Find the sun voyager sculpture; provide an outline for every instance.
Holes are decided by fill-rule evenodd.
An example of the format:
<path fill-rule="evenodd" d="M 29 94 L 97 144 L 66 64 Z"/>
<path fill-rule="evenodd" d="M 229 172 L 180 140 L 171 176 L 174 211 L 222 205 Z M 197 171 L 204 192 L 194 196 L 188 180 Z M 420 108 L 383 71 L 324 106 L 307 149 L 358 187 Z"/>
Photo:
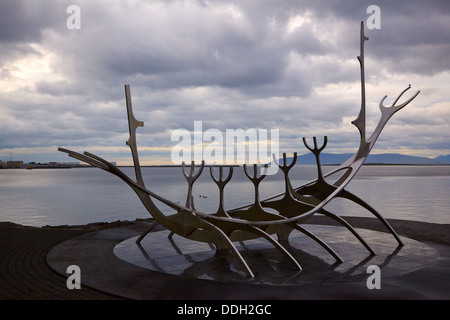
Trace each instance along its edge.
<path fill-rule="evenodd" d="M 379 104 L 381 115 L 378 124 L 370 136 L 366 136 L 366 111 L 364 57 L 364 42 L 368 40 L 364 33 L 364 25 L 361 21 L 359 62 L 361 74 L 361 106 L 359 114 L 353 122 L 360 134 L 360 142 L 358 150 L 347 160 L 326 174 L 321 173 L 320 154 L 327 144 L 327 137 L 324 137 L 323 145 L 319 147 L 315 136 L 311 147 L 303 137 L 304 146 L 315 155 L 317 170 L 317 178 L 301 186 L 293 187 L 288 173 L 297 162 L 296 152 L 291 163 L 287 164 L 286 153 L 283 153 L 283 161 L 276 162 L 285 177 L 285 191 L 266 199 L 260 199 L 259 186 L 265 175 L 258 175 L 257 165 L 250 166 L 244 165 L 244 172 L 253 185 L 253 202 L 243 207 L 227 210 L 224 205 L 224 188 L 233 176 L 233 166 L 209 166 L 210 174 L 219 191 L 219 200 L 217 212 L 207 213 L 196 210 L 192 195 L 194 183 L 202 173 L 205 166 L 204 160 L 197 166 L 193 161 L 187 169 L 184 162 L 181 169 L 188 186 L 186 204 L 181 205 L 151 191 L 144 182 L 141 171 L 136 140 L 136 129 L 143 126 L 143 122 L 136 120 L 133 114 L 129 85 L 125 85 L 125 92 L 130 136 L 126 144 L 130 147 L 134 165 L 135 179 L 130 178 L 115 166 L 102 158 L 88 152 L 82 154 L 62 148 L 57 149 L 72 157 L 104 170 L 118 177 L 131 187 L 155 221 L 137 240 L 138 244 L 156 225 L 161 225 L 170 231 L 170 237 L 175 234 L 192 240 L 214 244 L 217 253 L 232 254 L 249 277 L 254 277 L 254 273 L 233 242 L 261 238 L 265 239 L 291 261 L 298 270 L 302 270 L 300 263 L 287 249 L 283 244 L 287 242 L 291 232 L 297 230 L 310 237 L 324 248 L 339 262 L 343 262 L 342 258 L 325 242 L 301 225 L 317 213 L 332 218 L 350 231 L 371 254 L 375 256 L 375 252 L 371 247 L 348 222 L 338 215 L 325 209 L 325 205 L 335 198 L 340 197 L 354 202 L 366 209 L 382 222 L 401 247 L 404 244 L 395 231 L 381 214 L 359 197 L 345 189 L 366 159 L 387 122 L 393 115 L 411 102 L 421 91 L 416 92 L 406 101 L 398 105 L 398 101 L 406 91 L 410 89 L 410 85 L 400 93 L 391 106 L 383 106 L 387 96 L 382 98 Z M 156 201 L 172 209 L 174 214 L 164 214 L 156 204 Z M 324 179 L 333 175 L 339 176 L 331 183 Z M 224 170 L 229 170 L 225 178 Z"/>

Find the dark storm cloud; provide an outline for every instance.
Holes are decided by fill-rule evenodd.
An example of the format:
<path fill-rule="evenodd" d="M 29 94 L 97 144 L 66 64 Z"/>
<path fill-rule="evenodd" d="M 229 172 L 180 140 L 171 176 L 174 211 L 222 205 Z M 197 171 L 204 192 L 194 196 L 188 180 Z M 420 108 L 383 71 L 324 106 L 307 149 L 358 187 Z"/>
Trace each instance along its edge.
<path fill-rule="evenodd" d="M 62 2 L 52 1 L 2 0 L 0 3 L 0 42 L 30 42 L 42 40 L 42 31 L 47 28 L 53 27 L 58 22 L 65 22 L 64 17 L 58 13 L 58 9 L 65 8 L 60 5 Z"/>
<path fill-rule="evenodd" d="M 308 56 L 325 55 L 335 55 L 342 58 L 354 57 L 358 44 L 357 28 L 360 20 L 367 17 L 366 6 L 351 1 L 337 2 L 297 2 L 285 2 L 278 6 L 271 2 L 263 2 L 256 5 L 252 2 L 236 2 L 234 6 L 244 14 L 242 18 L 230 19 L 230 14 L 212 15 L 208 8 L 201 8 L 193 2 L 181 9 L 172 4 L 157 6 L 142 13 L 148 18 L 131 19 L 135 8 L 125 6 L 121 12 L 95 3 L 85 3 L 83 9 L 83 36 L 66 39 L 56 38 L 63 44 L 55 48 L 66 61 L 61 67 L 79 66 L 76 70 L 68 70 L 76 76 L 88 80 L 93 77 L 102 77 L 105 82 L 118 78 L 141 79 L 143 85 L 158 89 L 178 88 L 188 86 L 220 86 L 240 89 L 252 95 L 291 95 L 295 87 L 299 95 L 310 94 L 309 75 L 299 72 L 295 78 L 297 83 L 293 85 L 288 68 L 288 52 L 296 52 L 308 62 Z M 395 6 L 388 2 L 382 2 L 380 6 L 382 11 L 382 30 L 368 32 L 373 38 L 368 44 L 371 57 L 376 57 L 380 63 L 377 67 L 384 67 L 394 71 L 432 73 L 448 68 L 449 60 L 446 54 L 449 33 L 445 31 L 445 15 L 431 4 L 416 10 L 417 2 Z M 343 32 L 335 39 L 320 40 L 309 25 L 298 28 L 288 35 L 283 35 L 286 23 L 294 14 L 301 14 L 310 9 L 315 19 L 332 29 L 335 20 L 345 21 Z M 424 11 L 441 17 L 424 26 Z M 106 21 L 110 21 L 106 27 L 100 24 Z M 338 62 L 335 69 L 341 71 Z M 331 72 L 335 77 L 339 72 Z M 270 21 L 274 27 L 270 28 Z"/>
<path fill-rule="evenodd" d="M 66 25 L 68 1 L 3 1 L 0 5 L 0 80 L 15 85 L 8 91 L 0 91 L 1 107 L 3 113 L 2 128 L 9 132 L 0 139 L 1 147 L 76 146 L 123 146 L 127 131 L 123 84 L 128 83 L 132 86 L 133 105 L 138 118 L 146 122 L 140 142 L 145 147 L 170 146 L 170 131 L 177 128 L 193 129 L 193 121 L 202 120 L 206 128 L 281 128 L 284 146 L 298 144 L 298 136 L 332 134 L 337 145 L 347 147 L 353 138 L 358 138 L 356 128 L 343 122 L 353 120 L 359 111 L 359 65 L 355 57 L 359 54 L 359 25 L 369 17 L 366 10 L 372 1 L 274 1 L 76 1 L 81 9 L 81 30 L 68 30 Z M 368 92 L 378 102 L 383 95 L 396 96 L 414 77 L 442 75 L 450 69 L 449 49 L 450 43 L 449 23 L 450 5 L 445 1 L 376 1 L 381 10 L 381 30 L 365 30 L 370 39 L 366 44 Z M 449 118 L 441 104 L 448 99 L 435 78 L 431 78 L 428 87 L 420 97 L 435 89 L 436 95 L 431 99 L 417 100 L 419 105 L 445 119 Z M 411 130 L 404 123 L 421 122 L 414 118 L 431 119 L 420 115 L 413 106 L 410 114 L 397 123 L 393 132 Z M 23 75 L 19 71 L 25 59 L 29 68 L 41 60 L 45 70 Z M 376 104 L 370 104 L 368 115 L 378 117 Z M 418 123 L 420 129 L 430 138 L 435 134 Z M 395 142 L 409 146 L 405 139 Z M 433 109 L 425 103 L 439 105 Z"/>
<path fill-rule="evenodd" d="M 267 25 L 269 17 L 259 12 L 242 12 L 238 2 L 235 6 L 236 16 L 242 13 L 243 17 L 233 17 L 232 7 L 229 12 L 214 14 L 214 10 L 197 7 L 193 1 L 182 9 L 163 4 L 161 8 L 155 7 L 147 10 L 140 19 L 129 19 L 137 13 L 127 6 L 121 12 L 105 7 L 101 10 L 93 3 L 86 4 L 83 8 L 83 28 L 78 36 L 64 38 L 64 33 L 50 35 L 47 43 L 66 60 L 58 65 L 77 77 L 89 80 L 93 77 L 103 77 L 103 81 L 120 78 L 139 79 L 141 84 L 158 89 L 179 88 L 189 86 L 217 86 L 247 90 L 252 94 L 281 95 L 293 93 L 293 87 L 287 84 L 293 80 L 288 71 L 288 54 L 291 50 L 304 55 L 325 53 L 325 48 L 309 28 L 305 27 L 285 37 L 280 36 L 285 23 L 278 21 L 279 25 L 271 30 Z M 302 95 L 308 94 L 311 89 L 306 86 L 302 87 L 304 76 L 300 74 L 294 82 L 297 92 Z M 100 24 L 97 20 L 111 22 L 107 27 Z M 100 20 L 94 13 L 102 13 Z M 286 19 L 288 11 L 281 16 Z M 75 65 L 80 66 L 76 69 L 70 69 Z M 286 82 L 280 87 L 280 82 Z M 262 87 L 259 91 L 255 87 Z"/>
<path fill-rule="evenodd" d="M 65 12 L 65 7 L 61 1 L 44 0 L 40 1 L 12 0 L 1 0 L 0 5 L 0 66 L 4 63 L 29 54 L 38 54 L 35 49 L 30 46 L 30 44 L 42 41 L 44 31 L 65 23 L 65 16 L 60 12 Z"/>

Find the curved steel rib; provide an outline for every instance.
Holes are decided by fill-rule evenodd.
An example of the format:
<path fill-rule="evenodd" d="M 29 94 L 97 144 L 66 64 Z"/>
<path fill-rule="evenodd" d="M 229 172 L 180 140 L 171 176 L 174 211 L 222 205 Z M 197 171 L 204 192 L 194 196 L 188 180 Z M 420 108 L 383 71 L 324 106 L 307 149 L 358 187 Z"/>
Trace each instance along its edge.
<path fill-rule="evenodd" d="M 141 169 L 139 161 L 138 152 L 136 142 L 136 131 L 138 127 L 144 127 L 144 122 L 136 120 L 133 113 L 131 99 L 130 87 L 127 83 L 125 86 L 125 91 L 127 111 L 129 130 L 130 137 L 126 143 L 129 146 L 131 150 L 133 160 L 137 183 L 142 186 L 145 187 L 144 181 L 142 177 Z"/>
<path fill-rule="evenodd" d="M 254 172 L 253 177 L 248 173 L 246 164 L 243 170 L 253 184 L 255 194 L 254 202 L 248 205 L 226 211 L 223 202 L 223 189 L 231 178 L 232 172 L 231 166 L 228 177 L 224 180 L 221 166 L 218 180 L 214 177 L 212 167 L 210 169 L 211 177 L 219 188 L 220 202 L 218 211 L 214 214 L 206 214 L 195 209 L 193 201 L 192 190 L 194 182 L 200 175 L 204 167 L 203 161 L 199 171 L 194 175 L 195 164 L 191 162 L 191 170 L 188 175 L 183 162 L 183 173 L 188 183 L 188 192 L 185 206 L 173 202 L 147 189 L 142 176 L 136 141 L 136 130 L 145 124 L 137 119 L 133 115 L 129 85 L 125 85 L 125 92 L 130 136 L 126 144 L 130 147 L 133 160 L 136 179 L 132 180 L 115 166 L 103 159 L 87 152 L 80 154 L 70 150 L 59 148 L 60 152 L 65 152 L 70 156 L 116 175 L 132 188 L 155 221 L 138 239 L 138 244 L 156 225 L 160 224 L 175 234 L 194 240 L 213 243 L 218 250 L 227 249 L 237 258 L 241 266 L 250 277 L 254 277 L 253 272 L 234 245 L 232 239 L 248 239 L 259 237 L 266 239 L 292 261 L 300 271 L 302 267 L 280 242 L 269 236 L 277 233 L 279 240 L 285 240 L 293 229 L 303 232 L 321 245 L 339 261 L 343 261 L 333 250 L 317 237 L 299 225 L 313 215 L 319 213 L 331 217 L 343 225 L 354 234 L 363 245 L 374 255 L 373 250 L 344 219 L 323 209 L 325 205 L 336 197 L 341 197 L 351 200 L 365 208 L 381 221 L 402 246 L 401 240 L 386 220 L 374 209 L 360 198 L 344 189 L 356 174 L 369 154 L 387 122 L 394 114 L 412 101 L 421 92 L 418 91 L 402 104 L 396 105 L 398 101 L 411 86 L 402 91 L 390 107 L 383 106 L 386 96 L 381 99 L 380 104 L 381 117 L 376 128 L 368 139 L 366 139 L 366 115 L 364 57 L 364 42 L 368 40 L 364 33 L 364 25 L 362 21 L 360 36 L 360 54 L 358 58 L 361 70 L 361 107 L 358 117 L 352 122 L 360 131 L 360 144 L 357 152 L 339 166 L 327 174 L 322 173 L 319 155 L 328 142 L 325 136 L 323 147 L 318 147 L 314 136 L 314 147 L 310 147 L 303 137 L 304 144 L 316 157 L 318 175 L 316 179 L 296 188 L 292 188 L 288 173 L 297 160 L 297 154 L 294 155 L 294 161 L 290 165 L 286 165 L 286 154 L 283 154 L 284 162 L 283 166 L 278 165 L 285 174 L 285 192 L 261 201 L 258 187 L 265 175 L 257 177 L 256 165 L 253 166 Z M 154 199 L 174 210 L 174 214 L 166 215 L 156 206 Z M 341 174 L 331 185 L 323 179 L 337 173 Z M 263 207 L 270 207 L 276 210 L 279 214 L 266 211 Z"/>

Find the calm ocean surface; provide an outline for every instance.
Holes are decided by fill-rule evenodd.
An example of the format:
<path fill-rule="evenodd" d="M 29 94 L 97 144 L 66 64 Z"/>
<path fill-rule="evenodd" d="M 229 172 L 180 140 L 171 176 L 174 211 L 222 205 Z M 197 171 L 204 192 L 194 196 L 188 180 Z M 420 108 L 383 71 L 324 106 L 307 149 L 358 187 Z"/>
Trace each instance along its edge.
<path fill-rule="evenodd" d="M 132 190 L 118 178 L 97 168 L 75 168 L 71 169 L 38 169 L 30 170 L 18 169 L 0 170 L 0 221 L 8 221 L 31 226 L 58 225 L 74 225 L 95 222 L 110 222 L 118 220 L 132 220 L 150 217 Z M 371 205 L 386 218 L 392 218 L 450 224 L 450 166 L 363 166 L 347 188 Z M 143 167 L 142 170 L 147 188 L 173 201 L 185 205 L 187 186 L 180 168 Z M 236 168 L 233 178 L 225 188 L 225 205 L 229 209 L 250 203 L 253 198 L 253 187 L 243 173 L 242 168 Z M 208 167 L 194 185 L 194 202 L 197 209 L 206 212 L 214 212 L 217 208 L 218 188 L 210 178 Z M 344 215 L 372 217 L 369 212 L 348 200 L 335 199 L 325 207 L 329 210 Z M 265 177 L 260 186 L 261 199 L 284 191 L 284 181 L 280 170 L 277 175 Z M 295 166 L 291 171 L 291 177 L 294 187 L 316 178 L 316 166 Z M 133 168 L 123 167 L 123 171 L 133 178 Z M 330 171 L 333 167 L 324 167 L 324 172 Z"/>

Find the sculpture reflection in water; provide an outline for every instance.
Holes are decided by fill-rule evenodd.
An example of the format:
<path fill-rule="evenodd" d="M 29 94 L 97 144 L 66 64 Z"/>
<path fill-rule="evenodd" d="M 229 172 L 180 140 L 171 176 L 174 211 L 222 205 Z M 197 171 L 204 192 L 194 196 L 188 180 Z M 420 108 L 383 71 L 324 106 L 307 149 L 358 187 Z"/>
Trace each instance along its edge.
<path fill-rule="evenodd" d="M 373 256 L 375 252 L 371 247 L 348 222 L 336 214 L 325 210 L 324 206 L 334 198 L 341 197 L 354 202 L 366 209 L 382 222 L 401 247 L 402 241 L 387 221 L 372 207 L 363 200 L 345 189 L 348 184 L 356 174 L 372 149 L 377 139 L 390 118 L 414 99 L 419 94 L 419 90 L 402 104 L 396 104 L 410 86 L 401 92 L 392 105 L 387 107 L 383 105 L 386 97 L 382 98 L 379 105 L 381 117 L 373 133 L 367 139 L 366 134 L 366 112 L 364 54 L 364 42 L 368 40 L 364 33 L 364 24 L 361 22 L 359 59 L 361 74 L 361 107 L 358 117 L 352 123 L 358 128 L 360 135 L 359 149 L 349 159 L 327 174 L 321 173 L 320 154 L 327 145 L 327 137 L 324 137 L 323 145 L 319 147 L 315 136 L 311 147 L 304 137 L 302 142 L 315 156 L 317 168 L 317 179 L 297 187 L 292 186 L 289 175 L 290 170 L 296 163 L 298 154 L 294 154 L 291 164 L 287 164 L 286 153 L 283 154 L 283 162 L 277 163 L 284 175 L 285 185 L 284 192 L 261 201 L 259 194 L 259 186 L 266 175 L 258 176 L 256 163 L 251 168 L 244 164 L 244 172 L 253 185 L 254 201 L 246 206 L 227 210 L 224 205 L 224 189 L 232 177 L 233 169 L 230 165 L 224 179 L 224 166 L 218 166 L 218 176 L 215 168 L 211 166 L 210 171 L 211 178 L 218 187 L 220 197 L 217 211 L 212 213 L 201 212 L 195 209 L 192 194 L 194 183 L 202 173 L 205 165 L 204 160 L 199 166 L 192 162 L 187 171 L 185 163 L 182 164 L 182 172 L 186 179 L 188 186 L 186 202 L 184 206 L 173 202 L 147 188 L 142 177 L 136 141 L 136 129 L 143 126 L 143 122 L 136 120 L 133 114 L 129 85 L 125 85 L 125 92 L 130 136 L 127 144 L 131 150 L 134 165 L 135 179 L 131 178 L 109 162 L 87 151 L 82 154 L 59 147 L 59 151 L 65 152 L 72 157 L 90 164 L 113 174 L 120 178 L 132 188 L 155 221 L 136 241 L 140 242 L 155 226 L 159 224 L 170 231 L 169 238 L 175 234 L 192 240 L 214 244 L 217 254 L 224 253 L 233 255 L 248 276 L 254 277 L 254 273 L 233 242 L 258 238 L 265 239 L 291 261 L 292 265 L 301 271 L 302 267 L 288 249 L 287 241 L 291 232 L 297 230 L 310 237 L 324 248 L 339 262 L 344 261 L 334 250 L 318 237 L 304 228 L 302 224 L 315 214 L 322 214 L 335 220 L 349 230 Z M 172 209 L 175 213 L 166 215 L 156 206 L 156 201 Z M 333 183 L 326 182 L 325 177 L 338 176 Z M 276 239 L 270 235 L 277 235 Z"/>

